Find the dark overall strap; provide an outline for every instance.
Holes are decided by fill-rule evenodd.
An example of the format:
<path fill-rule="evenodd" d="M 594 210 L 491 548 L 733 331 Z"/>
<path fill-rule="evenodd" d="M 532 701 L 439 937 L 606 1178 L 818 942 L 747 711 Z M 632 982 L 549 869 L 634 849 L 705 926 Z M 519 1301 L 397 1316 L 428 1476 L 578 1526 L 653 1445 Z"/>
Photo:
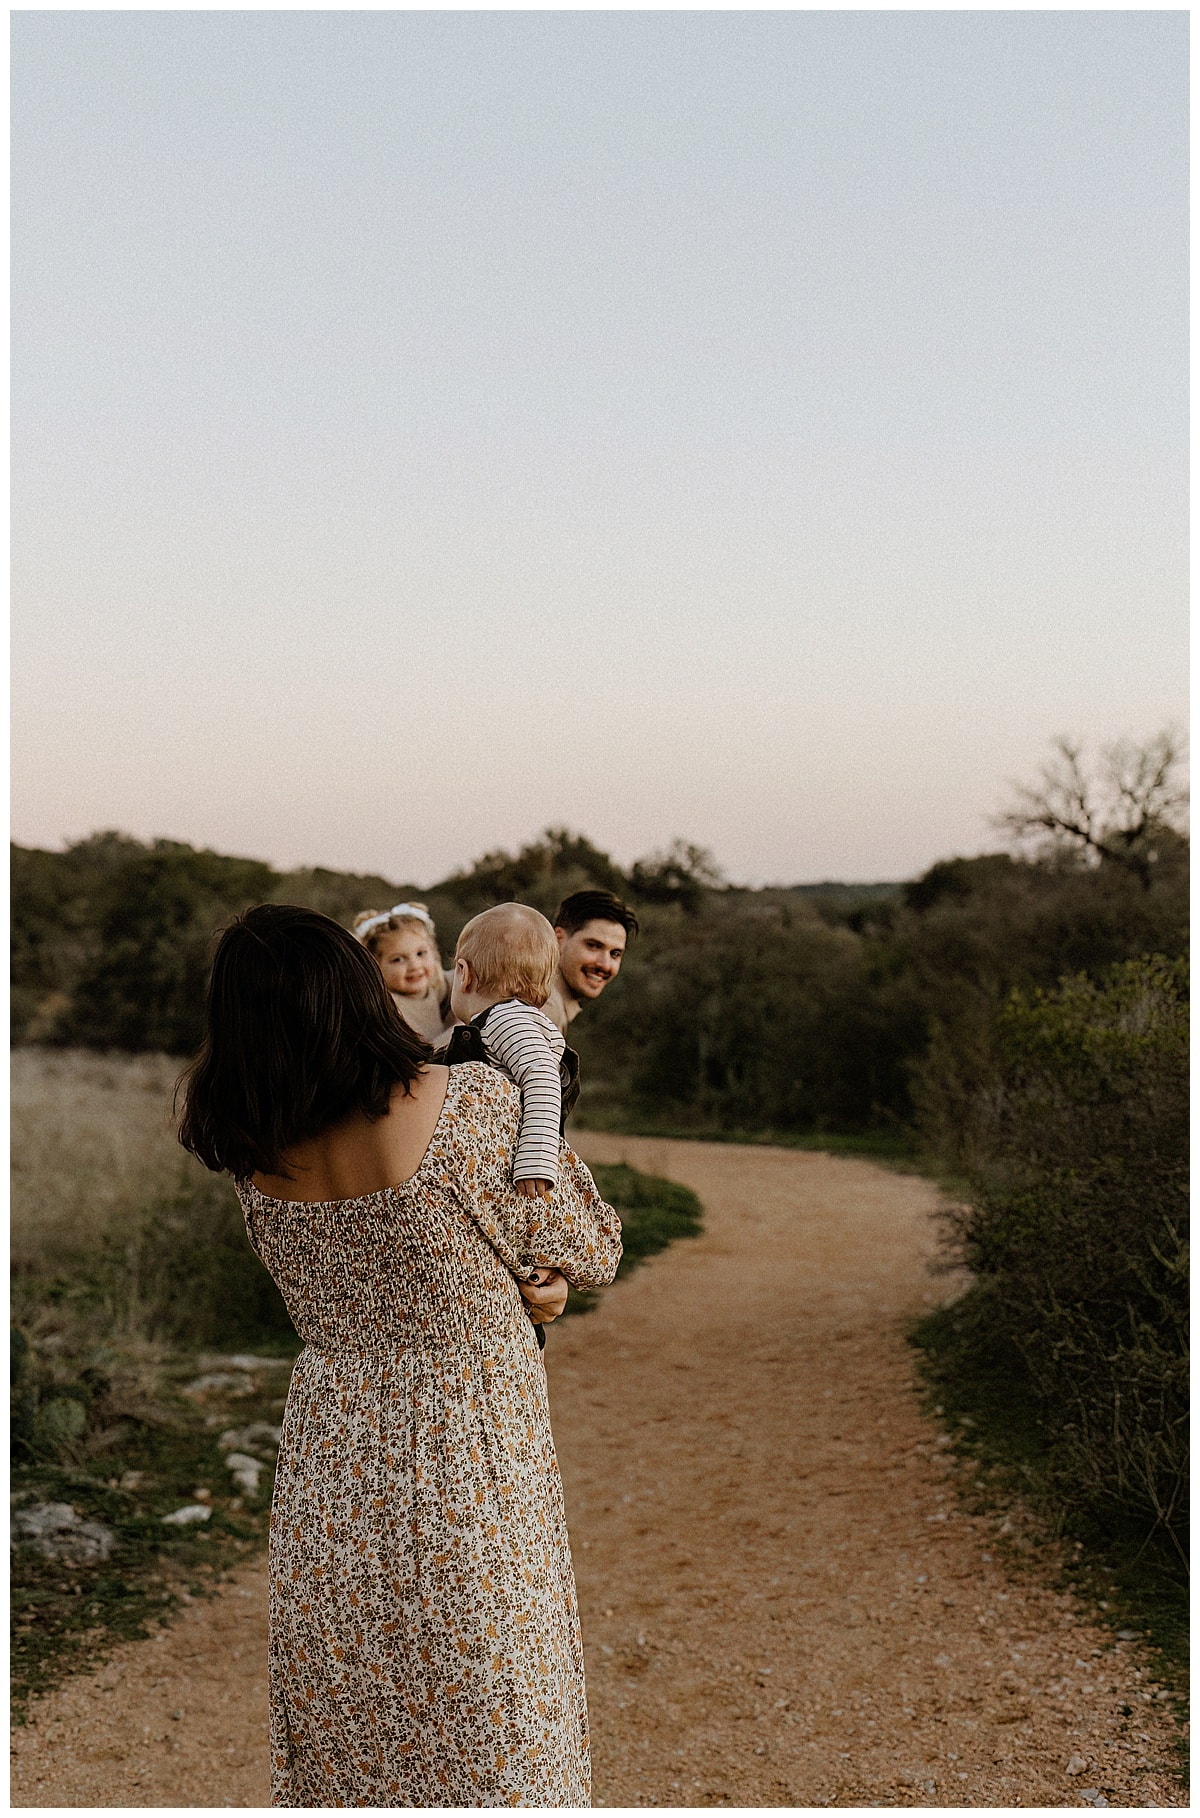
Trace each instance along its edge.
<path fill-rule="evenodd" d="M 470 1062 L 476 1062 L 493 1066 L 478 1028 L 472 1024 L 456 1026 L 451 1032 L 447 1044 L 433 1055 L 434 1064 L 450 1066 Z"/>
<path fill-rule="evenodd" d="M 576 1105 L 580 1094 L 580 1061 L 577 1051 L 566 1045 L 559 1064 L 560 1075 L 562 1082 L 562 1118 L 559 1132 L 564 1135 L 566 1118 Z"/>
<path fill-rule="evenodd" d="M 456 1027 L 451 1033 L 447 1044 L 433 1056 L 435 1063 L 450 1066 L 467 1062 L 476 1062 L 496 1066 L 487 1051 L 482 1032 L 493 1005 L 473 1019 L 469 1025 Z M 559 1062 L 559 1069 L 562 1092 L 562 1107 L 560 1121 L 560 1136 L 565 1136 L 565 1120 L 577 1103 L 580 1093 L 580 1060 L 576 1051 L 567 1045 Z"/>

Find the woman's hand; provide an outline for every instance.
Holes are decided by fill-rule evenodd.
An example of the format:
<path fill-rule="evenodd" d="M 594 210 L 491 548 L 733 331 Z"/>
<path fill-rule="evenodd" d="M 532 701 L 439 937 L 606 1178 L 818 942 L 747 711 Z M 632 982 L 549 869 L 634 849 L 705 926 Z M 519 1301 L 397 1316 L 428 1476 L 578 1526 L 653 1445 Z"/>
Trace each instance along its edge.
<path fill-rule="evenodd" d="M 534 1280 L 518 1284 L 521 1295 L 526 1302 L 528 1313 L 535 1324 L 548 1324 L 562 1313 L 567 1301 L 568 1285 L 565 1277 L 557 1269 L 539 1269 Z"/>

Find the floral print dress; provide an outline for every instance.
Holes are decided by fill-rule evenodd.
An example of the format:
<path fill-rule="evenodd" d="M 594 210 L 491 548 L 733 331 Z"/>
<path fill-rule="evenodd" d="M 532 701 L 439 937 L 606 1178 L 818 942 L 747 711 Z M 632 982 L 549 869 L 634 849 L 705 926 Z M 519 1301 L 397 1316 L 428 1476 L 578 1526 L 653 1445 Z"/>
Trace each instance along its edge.
<path fill-rule="evenodd" d="M 276 1281 L 305 1346 L 294 1369 L 284 1417 L 271 1522 L 270 1699 L 273 1804 L 300 1807 L 578 1807 L 590 1804 L 587 1710 L 574 1584 L 541 1355 L 516 1282 L 535 1266 L 555 1265 L 578 1287 L 609 1282 L 620 1259 L 619 1219 L 599 1196 L 588 1170 L 564 1144 L 555 1194 L 545 1200 L 517 1196 L 510 1179 L 521 1101 L 512 1084 L 491 1068 L 468 1063 L 450 1071 L 445 1105 L 419 1171 L 405 1184 L 352 1199 L 296 1203 L 270 1198 L 245 1179 L 237 1184 L 251 1241 Z"/>

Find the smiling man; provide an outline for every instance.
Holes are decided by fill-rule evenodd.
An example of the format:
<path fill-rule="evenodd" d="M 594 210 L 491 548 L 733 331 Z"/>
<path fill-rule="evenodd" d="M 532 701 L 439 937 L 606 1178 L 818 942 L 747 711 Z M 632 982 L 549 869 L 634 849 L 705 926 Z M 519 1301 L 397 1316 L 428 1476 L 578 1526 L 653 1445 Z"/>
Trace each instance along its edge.
<path fill-rule="evenodd" d="M 597 889 L 575 892 L 561 903 L 553 924 L 560 949 L 559 968 L 543 1012 L 565 1034 L 585 1002 L 597 998 L 619 970 L 629 936 L 637 932 L 638 923 L 635 915 L 613 892 Z"/>

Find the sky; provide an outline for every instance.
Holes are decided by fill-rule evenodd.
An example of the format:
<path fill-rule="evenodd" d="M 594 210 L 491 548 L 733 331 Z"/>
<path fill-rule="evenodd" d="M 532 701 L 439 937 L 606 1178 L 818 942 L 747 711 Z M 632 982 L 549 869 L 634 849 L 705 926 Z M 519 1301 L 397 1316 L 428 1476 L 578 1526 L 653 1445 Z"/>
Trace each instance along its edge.
<path fill-rule="evenodd" d="M 737 882 L 895 879 L 1000 842 L 987 820 L 1063 732 L 1097 744 L 1186 722 L 1186 12 L 43 12 L 13 14 L 13 838 L 51 848 L 103 828 L 422 883 L 566 824 L 627 863 L 680 837 L 707 847 Z"/>

